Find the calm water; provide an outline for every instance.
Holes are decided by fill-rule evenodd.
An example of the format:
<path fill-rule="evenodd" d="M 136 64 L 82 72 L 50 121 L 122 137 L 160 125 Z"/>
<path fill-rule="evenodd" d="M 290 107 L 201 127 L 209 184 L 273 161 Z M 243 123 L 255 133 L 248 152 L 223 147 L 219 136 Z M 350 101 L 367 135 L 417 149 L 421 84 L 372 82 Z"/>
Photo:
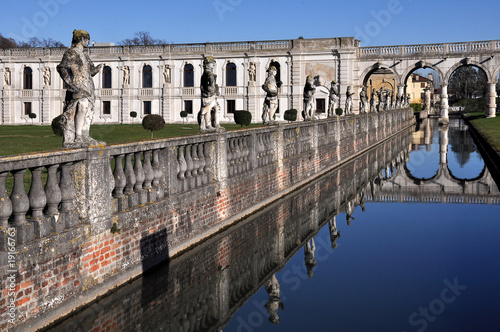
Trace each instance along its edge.
<path fill-rule="evenodd" d="M 64 331 L 117 330 L 122 331 L 340 331 L 498 331 L 498 314 L 500 307 L 500 194 L 463 123 L 452 120 L 446 131 L 431 120 L 368 153 L 212 239 L 207 243 L 151 272 L 58 325 L 53 330 Z M 229 252 L 228 259 L 219 255 L 226 247 Z"/>

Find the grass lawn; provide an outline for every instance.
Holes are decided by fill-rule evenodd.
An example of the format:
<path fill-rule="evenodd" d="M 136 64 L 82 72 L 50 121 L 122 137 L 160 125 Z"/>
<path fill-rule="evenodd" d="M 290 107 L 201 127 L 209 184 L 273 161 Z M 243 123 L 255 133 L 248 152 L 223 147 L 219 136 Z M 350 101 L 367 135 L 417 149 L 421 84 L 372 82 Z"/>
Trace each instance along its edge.
<path fill-rule="evenodd" d="M 4 156 L 45 151 L 56 150 L 62 147 L 62 137 L 56 136 L 53 132 L 50 126 L 44 126 L 24 125 L 20 126 L 0 125 L 0 157 Z M 95 139 L 106 142 L 108 145 L 117 143 L 134 142 L 150 139 L 150 132 L 146 130 L 139 124 L 117 124 L 115 125 L 92 125 L 90 129 L 90 135 Z M 198 125 L 192 124 L 166 124 L 163 129 L 154 133 L 154 138 L 160 138 L 184 136 L 200 133 Z M 251 124 L 250 126 L 241 128 L 241 126 L 236 124 L 222 124 L 222 126 L 228 130 L 235 130 L 262 126 L 262 124 Z"/>
<path fill-rule="evenodd" d="M 480 114 L 470 113 L 466 114 L 471 122 L 478 131 L 482 133 L 482 134 L 491 146 L 500 154 L 500 112 L 497 112 L 495 118 L 485 118 L 484 113 Z"/>

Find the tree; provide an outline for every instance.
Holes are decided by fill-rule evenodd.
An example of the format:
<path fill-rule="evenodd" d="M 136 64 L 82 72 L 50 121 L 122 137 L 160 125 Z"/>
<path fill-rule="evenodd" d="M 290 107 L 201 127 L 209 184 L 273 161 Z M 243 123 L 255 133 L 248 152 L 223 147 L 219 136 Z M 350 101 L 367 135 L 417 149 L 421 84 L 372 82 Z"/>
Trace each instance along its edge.
<path fill-rule="evenodd" d="M 151 45 L 166 44 L 165 40 L 152 38 L 150 34 L 150 33 L 146 31 L 139 31 L 134 34 L 134 38 L 130 39 L 128 38 L 121 41 L 116 44 L 120 45 Z"/>
<path fill-rule="evenodd" d="M 0 47 L 1 49 L 16 48 L 17 46 L 17 44 L 15 40 L 11 38 L 5 38 L 1 33 L 0 35 Z"/>
<path fill-rule="evenodd" d="M 295 109 L 288 109 L 290 110 L 286 110 L 284 114 L 284 120 L 288 121 L 288 122 L 292 121 L 296 121 L 297 117 L 297 110 Z"/>
<path fill-rule="evenodd" d="M 27 42 L 22 41 L 18 42 L 11 38 L 5 38 L 0 33 L 0 48 L 18 48 L 18 47 L 22 48 L 43 47 L 66 47 L 62 42 L 56 41 L 51 38 L 47 39 L 44 38 L 40 40 L 39 38 L 35 37 L 30 38 Z"/>
<path fill-rule="evenodd" d="M 151 137 L 149 138 L 153 139 L 153 132 L 156 131 L 163 129 L 165 124 L 163 117 L 157 114 L 149 114 L 144 117 L 142 123 L 142 127 L 147 130 L 151 131 Z"/>
<path fill-rule="evenodd" d="M 483 71 L 473 66 L 461 66 L 450 77 L 448 88 L 448 92 L 454 100 L 465 99 L 480 98 L 485 96 L 487 91 L 487 78 Z"/>
<path fill-rule="evenodd" d="M 252 115 L 249 111 L 241 110 L 237 110 L 239 111 L 234 111 L 234 120 L 236 124 L 240 124 L 242 128 L 244 124 L 246 126 L 247 126 L 251 123 Z"/>

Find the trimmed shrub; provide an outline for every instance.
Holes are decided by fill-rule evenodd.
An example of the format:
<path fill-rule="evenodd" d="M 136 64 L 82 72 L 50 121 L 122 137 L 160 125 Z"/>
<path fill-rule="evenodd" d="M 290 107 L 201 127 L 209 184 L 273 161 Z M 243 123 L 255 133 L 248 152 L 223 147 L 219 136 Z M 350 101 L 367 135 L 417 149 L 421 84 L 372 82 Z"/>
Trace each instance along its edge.
<path fill-rule="evenodd" d="M 188 115 L 187 111 L 184 110 L 180 112 L 180 115 L 183 121 L 183 123 L 184 123 Z"/>
<path fill-rule="evenodd" d="M 340 108 L 336 108 L 335 111 L 336 115 L 341 116 L 343 113 L 343 109 L 339 107 Z"/>
<path fill-rule="evenodd" d="M 137 116 L 137 112 L 133 111 L 132 112 L 131 110 L 130 115 L 132 118 L 136 118 Z"/>
<path fill-rule="evenodd" d="M 63 114 L 60 114 L 60 115 L 54 118 L 51 123 L 51 127 L 53 131 L 56 136 L 63 136 L 63 129 L 60 122 Z"/>
<path fill-rule="evenodd" d="M 33 124 L 33 120 L 37 118 L 37 117 L 36 113 L 29 113 L 29 117 L 32 121 L 32 125 Z"/>
<path fill-rule="evenodd" d="M 142 121 L 142 127 L 147 130 L 151 131 L 151 140 L 153 137 L 153 132 L 156 131 L 163 129 L 165 124 L 163 117 L 157 114 L 149 114 L 144 117 Z"/>
<path fill-rule="evenodd" d="M 297 117 L 297 110 L 295 109 L 288 109 L 290 110 L 286 110 L 284 114 L 284 120 L 289 121 L 296 121 Z"/>
<path fill-rule="evenodd" d="M 411 107 L 414 109 L 414 112 L 418 112 L 422 111 L 422 104 L 418 103 L 411 103 L 410 106 Z"/>
<path fill-rule="evenodd" d="M 248 111 L 242 110 L 238 110 L 234 112 L 234 120 L 236 124 L 240 124 L 242 128 L 244 124 L 246 126 L 247 126 L 251 123 L 252 117 L 251 113 Z"/>

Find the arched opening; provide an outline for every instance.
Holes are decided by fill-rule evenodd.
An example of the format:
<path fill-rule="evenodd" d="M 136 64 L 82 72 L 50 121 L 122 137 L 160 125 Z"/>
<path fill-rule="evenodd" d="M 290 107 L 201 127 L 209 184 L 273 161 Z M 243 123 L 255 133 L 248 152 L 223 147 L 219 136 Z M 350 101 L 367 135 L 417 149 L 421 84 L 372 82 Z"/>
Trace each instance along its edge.
<path fill-rule="evenodd" d="M 148 65 L 145 65 L 143 68 L 143 88 L 152 88 L 153 77 L 152 72 L 152 67 Z"/>
<path fill-rule="evenodd" d="M 112 87 L 111 78 L 112 78 L 111 73 L 112 75 L 111 69 L 109 66 L 105 66 L 103 69 L 102 80 L 102 88 L 105 89 L 109 89 Z"/>
<path fill-rule="evenodd" d="M 465 64 L 455 69 L 450 76 L 448 83 L 448 93 L 450 106 L 457 106 L 464 107 L 467 112 L 485 112 L 488 106 L 488 102 L 487 98 L 488 94 L 488 79 L 486 74 L 481 68 L 474 65 Z"/>
<path fill-rule="evenodd" d="M 369 105 L 365 106 L 367 111 L 371 112 L 388 110 L 398 107 L 398 102 L 396 97 L 398 96 L 398 85 L 397 87 L 398 80 L 395 74 L 389 69 L 385 67 L 381 67 L 380 64 L 376 64 L 366 75 L 363 82 L 363 86 L 366 87 L 366 95 Z"/>
<path fill-rule="evenodd" d="M 32 80 L 33 82 L 32 75 L 32 69 L 29 67 L 25 67 L 23 73 L 23 89 L 32 89 Z"/>
<path fill-rule="evenodd" d="M 194 69 L 193 65 L 188 63 L 184 67 L 184 87 L 194 87 Z"/>
<path fill-rule="evenodd" d="M 439 73 L 431 67 L 424 67 L 420 68 L 415 68 L 406 75 L 404 83 L 405 87 L 404 92 L 415 111 L 425 110 L 438 114 L 440 109 L 441 101 L 441 79 Z"/>
<path fill-rule="evenodd" d="M 237 75 L 236 69 L 236 65 L 233 63 L 229 62 L 226 66 L 226 86 L 237 86 L 237 80 L 236 73 Z"/>

